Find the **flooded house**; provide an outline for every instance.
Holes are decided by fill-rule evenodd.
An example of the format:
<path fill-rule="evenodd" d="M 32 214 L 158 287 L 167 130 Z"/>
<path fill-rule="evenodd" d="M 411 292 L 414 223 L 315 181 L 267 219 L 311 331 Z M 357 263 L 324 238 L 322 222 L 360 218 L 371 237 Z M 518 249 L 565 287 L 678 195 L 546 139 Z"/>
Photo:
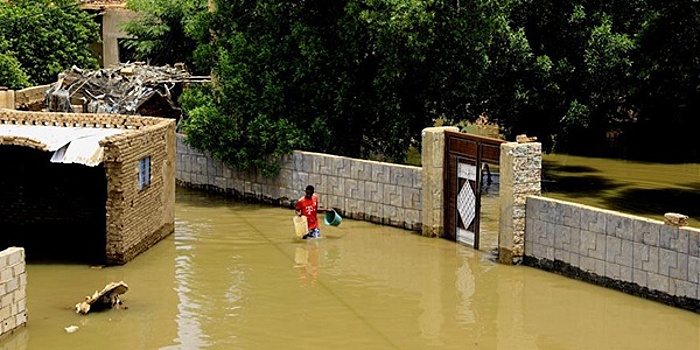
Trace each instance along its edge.
<path fill-rule="evenodd" d="M 175 175 L 175 119 L 108 114 L 92 114 L 35 112 L 0 109 L 0 157 L 3 162 L 0 179 L 0 247 L 20 246 L 25 248 L 27 261 L 72 261 L 82 263 L 113 265 L 125 264 L 174 231 Z"/>

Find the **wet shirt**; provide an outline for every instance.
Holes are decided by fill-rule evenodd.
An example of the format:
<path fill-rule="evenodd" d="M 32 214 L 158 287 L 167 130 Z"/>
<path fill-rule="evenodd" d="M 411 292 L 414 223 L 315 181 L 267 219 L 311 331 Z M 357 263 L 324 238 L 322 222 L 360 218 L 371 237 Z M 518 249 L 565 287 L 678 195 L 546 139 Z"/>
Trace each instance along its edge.
<path fill-rule="evenodd" d="M 307 219 L 308 225 L 308 229 L 311 230 L 318 227 L 317 206 L 318 208 L 318 198 L 316 194 L 313 194 L 311 199 L 306 198 L 306 196 L 301 197 L 298 201 L 296 205 L 296 210 L 299 210 Z"/>

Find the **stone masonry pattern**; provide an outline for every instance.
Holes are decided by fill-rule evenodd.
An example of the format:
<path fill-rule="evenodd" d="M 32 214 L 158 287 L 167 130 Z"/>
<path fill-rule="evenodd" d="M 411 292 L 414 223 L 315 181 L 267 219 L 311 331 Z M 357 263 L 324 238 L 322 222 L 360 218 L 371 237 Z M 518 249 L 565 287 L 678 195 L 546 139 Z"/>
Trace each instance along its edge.
<path fill-rule="evenodd" d="M 422 228 L 422 235 L 429 237 L 442 237 L 444 233 L 444 193 L 445 186 L 444 182 L 445 140 L 445 131 L 459 132 L 458 127 L 431 127 L 423 129 L 421 137 L 422 141 L 421 143 L 422 183 L 421 182 L 422 196 L 421 200 L 422 208 L 421 214 Z"/>
<path fill-rule="evenodd" d="M 199 188 L 216 191 L 239 198 L 278 205 L 292 208 L 308 184 L 314 185 L 319 196 L 319 208 L 324 209 L 335 208 L 342 216 L 417 231 L 421 231 L 421 168 L 417 167 L 362 160 L 324 154 L 297 151 L 281 160 L 281 172 L 276 178 L 267 178 L 254 173 L 238 171 L 229 167 L 207 155 L 191 148 L 186 144 L 184 135 L 177 135 L 177 149 L 176 176 L 178 184 L 184 187 Z"/>
<path fill-rule="evenodd" d="M 105 169 L 108 180 L 107 218 L 107 259 L 110 264 L 124 264 L 143 252 L 174 231 L 175 154 L 174 123 L 169 123 L 161 127 L 147 127 L 138 134 L 122 134 L 111 137 L 104 142 L 105 152 Z M 139 190 L 139 161 L 146 156 L 150 156 L 150 186 Z"/>
<path fill-rule="evenodd" d="M 564 269 L 585 274 L 585 278 L 596 282 L 615 281 L 622 290 L 700 312 L 700 230 L 692 227 L 670 225 L 660 221 L 542 197 L 531 196 L 527 198 L 527 210 L 525 254 L 534 265 L 551 264 L 559 265 L 559 270 Z"/>
<path fill-rule="evenodd" d="M 27 298 L 26 294 L 27 278 L 24 249 L 17 247 L 11 247 L 0 252 L 0 336 L 10 334 L 16 329 L 25 326 L 27 321 Z"/>
<path fill-rule="evenodd" d="M 519 263 L 522 258 L 524 251 L 526 229 L 525 225 L 526 215 L 526 198 L 531 195 L 541 195 L 541 170 L 542 164 L 541 143 L 533 142 L 522 143 L 508 142 L 502 144 L 500 153 L 499 224 L 499 261 L 508 264 Z"/>

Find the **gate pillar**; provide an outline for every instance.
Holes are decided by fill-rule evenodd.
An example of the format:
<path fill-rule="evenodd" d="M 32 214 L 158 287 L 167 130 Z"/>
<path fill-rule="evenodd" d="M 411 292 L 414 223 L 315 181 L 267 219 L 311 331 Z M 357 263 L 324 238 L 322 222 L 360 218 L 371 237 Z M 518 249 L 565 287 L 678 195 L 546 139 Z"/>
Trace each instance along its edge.
<path fill-rule="evenodd" d="M 442 237 L 444 228 L 444 170 L 445 148 L 445 131 L 459 132 L 459 127 L 429 127 L 422 130 L 422 140 L 421 159 L 422 169 L 421 180 L 422 184 L 421 199 L 421 211 L 422 235 L 429 237 Z"/>
<path fill-rule="evenodd" d="M 499 223 L 498 256 L 499 262 L 505 264 L 520 264 L 524 252 L 525 212 L 526 198 L 531 195 L 541 195 L 541 174 L 542 162 L 541 143 L 535 142 L 518 143 L 514 142 L 507 142 L 500 145 L 500 167 L 499 200 L 500 204 Z"/>
<path fill-rule="evenodd" d="M 0 108 L 15 109 L 15 91 L 2 86 L 0 86 Z"/>

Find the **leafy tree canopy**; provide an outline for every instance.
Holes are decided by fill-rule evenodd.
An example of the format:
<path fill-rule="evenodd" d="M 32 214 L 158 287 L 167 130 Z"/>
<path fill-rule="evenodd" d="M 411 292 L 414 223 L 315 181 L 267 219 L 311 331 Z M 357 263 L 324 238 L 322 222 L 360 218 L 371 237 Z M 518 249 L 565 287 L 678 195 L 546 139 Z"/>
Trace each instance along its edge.
<path fill-rule="evenodd" d="M 99 41 L 99 27 L 88 13 L 81 10 L 75 0 L 13 0 L 6 2 L 0 2 L 0 43 L 5 42 L 5 62 L 11 62 L 6 58 L 12 56 L 19 64 L 30 84 L 36 85 L 54 82 L 58 74 L 74 65 L 85 68 L 97 68 L 97 61 L 88 47 L 91 43 Z M 9 63 L 12 67 L 17 65 Z M 21 82 L 18 86 L 25 85 Z"/>
<path fill-rule="evenodd" d="M 496 118 L 509 138 L 523 132 L 538 135 L 547 150 L 570 151 L 574 149 L 591 149 L 604 143 L 605 132 L 610 126 L 610 121 L 623 116 L 628 111 L 625 103 L 634 92 L 635 74 L 633 57 L 638 46 L 634 39 L 644 21 L 643 14 L 639 7 L 642 1 L 610 1 L 603 4 L 597 1 L 579 0 L 558 1 L 546 0 L 542 1 L 519 1 L 510 14 L 507 31 L 500 33 L 491 55 L 493 59 L 487 82 L 495 98 L 490 99 L 486 111 L 489 116 Z"/>
<path fill-rule="evenodd" d="M 9 44 L 0 37 L 0 86 L 4 86 L 14 90 L 25 88 L 30 86 L 28 77 L 22 70 L 19 62 L 8 49 Z"/>
<path fill-rule="evenodd" d="M 497 118 L 509 137 L 525 132 L 539 135 L 546 150 L 601 156 L 605 155 L 652 160 L 675 161 L 700 161 L 700 147 L 687 141 L 700 126 L 700 42 L 700 6 L 694 1 L 615 0 L 603 2 L 590 0 L 544 1 L 521 0 L 516 3 L 508 19 L 509 30 L 500 34 L 491 54 L 493 64 L 487 82 L 494 98 L 490 100 L 485 114 Z"/>
<path fill-rule="evenodd" d="M 209 64 L 200 64 L 207 61 L 203 60 L 198 64 L 194 64 L 195 58 L 201 55 L 201 51 L 207 49 L 204 44 L 199 50 L 197 42 L 206 42 L 208 34 L 204 22 L 208 14 L 207 9 L 207 0 L 127 0 L 127 8 L 138 13 L 139 17 L 135 20 L 126 23 L 123 28 L 131 37 L 124 42 L 127 48 L 133 49 L 137 59 L 149 62 L 154 65 L 172 64 L 182 62 L 192 71 L 196 74 L 209 74 Z"/>
<path fill-rule="evenodd" d="M 602 155 L 618 140 L 629 144 L 617 150 L 628 155 L 646 156 L 670 154 L 700 160 L 700 146 L 681 145 L 700 125 L 700 48 L 700 7 L 693 1 L 612 0 L 605 2 L 590 0 L 477 0 L 455 1 L 429 0 L 324 0 L 236 1 L 211 0 L 216 12 L 205 14 L 183 11 L 179 21 L 187 34 L 199 44 L 192 57 L 197 66 L 213 72 L 215 84 L 191 90 L 182 100 L 187 116 L 183 126 L 191 146 L 212 152 L 216 157 L 242 169 L 256 169 L 274 175 L 276 157 L 298 149 L 401 162 L 407 148 L 418 141 L 421 130 L 439 118 L 450 124 L 486 116 L 500 125 L 509 140 L 522 133 L 539 136 L 546 150 Z M 183 8 L 203 9 L 201 1 L 183 0 Z M 665 130 L 662 146 L 646 141 Z M 160 24 L 168 23 L 165 12 L 155 12 Z"/>
<path fill-rule="evenodd" d="M 207 150 L 228 163 L 245 169 L 256 168 L 273 174 L 276 170 L 272 162 L 276 156 L 300 149 L 357 157 L 402 161 L 409 146 L 416 143 L 422 129 L 433 124 L 436 118 L 450 117 L 454 120 L 472 120 L 478 117 L 479 81 L 484 73 L 492 31 L 504 22 L 494 20 L 503 16 L 503 8 L 484 1 L 467 1 L 457 2 L 404 0 L 394 1 L 312 1 L 290 0 L 273 2 L 260 0 L 243 2 L 214 1 L 216 10 L 207 21 L 207 30 L 213 37 L 206 62 L 211 62 L 217 84 L 207 91 L 197 90 L 185 99 L 185 109 L 189 113 L 183 127 L 193 147 Z"/>

